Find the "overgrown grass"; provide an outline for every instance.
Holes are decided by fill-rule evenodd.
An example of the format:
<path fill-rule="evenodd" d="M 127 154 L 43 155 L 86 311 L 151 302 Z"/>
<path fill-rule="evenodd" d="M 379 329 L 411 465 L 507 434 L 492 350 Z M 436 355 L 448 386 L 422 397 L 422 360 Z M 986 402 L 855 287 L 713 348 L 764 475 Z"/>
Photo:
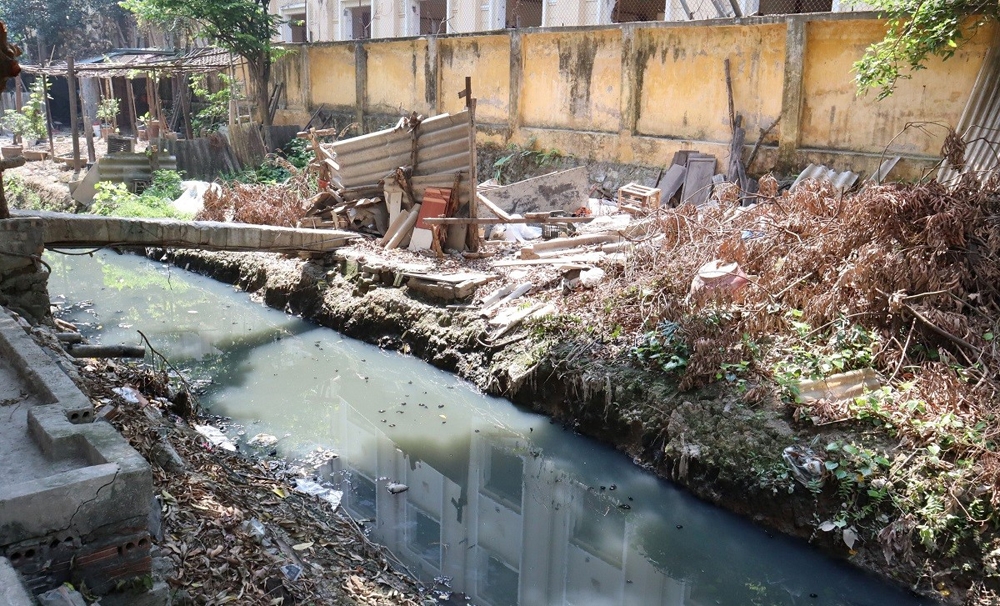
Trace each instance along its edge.
<path fill-rule="evenodd" d="M 304 170 L 315 157 L 308 140 L 296 138 L 289 142 L 277 153 L 268 157 L 263 164 L 255 168 L 249 168 L 237 173 L 231 173 L 223 176 L 223 180 L 232 183 L 257 184 L 267 185 L 285 183 L 293 176 L 293 171 L 288 168 L 288 164 L 295 169 Z"/>
<path fill-rule="evenodd" d="M 131 193 L 124 183 L 99 182 L 96 186 L 97 190 L 91 212 L 98 215 L 143 218 L 170 218 L 187 220 L 193 217 L 189 214 L 183 213 L 173 208 L 171 202 L 180 196 L 182 192 L 180 185 L 181 179 L 180 174 L 174 171 L 161 170 L 154 172 L 151 185 L 140 194 Z"/>

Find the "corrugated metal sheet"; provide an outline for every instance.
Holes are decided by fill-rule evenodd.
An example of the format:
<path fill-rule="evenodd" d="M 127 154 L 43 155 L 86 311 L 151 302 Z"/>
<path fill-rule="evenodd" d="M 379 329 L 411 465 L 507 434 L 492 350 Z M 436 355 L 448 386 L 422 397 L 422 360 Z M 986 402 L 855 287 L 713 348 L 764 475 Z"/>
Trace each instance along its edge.
<path fill-rule="evenodd" d="M 152 169 L 150 158 L 144 153 L 115 153 L 107 155 L 100 159 L 98 166 L 100 180 L 125 183 L 133 188 L 135 181 L 147 182 L 151 181 Z M 159 169 L 166 170 L 176 170 L 177 166 L 175 157 L 165 154 L 159 154 Z"/>
<path fill-rule="evenodd" d="M 811 179 L 830 182 L 838 191 L 843 192 L 851 188 L 860 176 L 856 172 L 846 171 L 839 173 L 823 165 L 810 164 L 797 178 L 789 190 L 794 191 L 803 180 Z"/>
<path fill-rule="evenodd" d="M 182 171 L 185 179 L 194 179 L 210 181 L 224 174 L 240 172 L 241 166 L 225 138 L 217 135 L 209 138 L 199 138 L 191 140 L 160 140 L 163 149 L 175 157 L 177 170 Z"/>
<path fill-rule="evenodd" d="M 384 130 L 324 145 L 336 154 L 336 161 L 340 167 L 334 176 L 344 188 L 369 187 L 376 186 L 379 180 L 401 166 L 415 165 L 414 176 L 427 176 L 461 172 L 468 176 L 470 169 L 470 135 L 471 123 L 469 111 L 454 114 L 444 114 L 426 119 L 418 125 L 415 134 L 403 128 Z M 416 138 L 414 159 L 414 134 Z"/>
<path fill-rule="evenodd" d="M 948 183 L 955 180 L 964 172 L 970 171 L 978 173 L 996 170 L 1000 165 L 998 157 L 1000 150 L 1000 32 L 996 32 L 991 45 L 956 130 L 968 144 L 965 150 L 965 165 L 961 171 L 944 161 L 938 173 L 938 180 L 942 183 Z"/>

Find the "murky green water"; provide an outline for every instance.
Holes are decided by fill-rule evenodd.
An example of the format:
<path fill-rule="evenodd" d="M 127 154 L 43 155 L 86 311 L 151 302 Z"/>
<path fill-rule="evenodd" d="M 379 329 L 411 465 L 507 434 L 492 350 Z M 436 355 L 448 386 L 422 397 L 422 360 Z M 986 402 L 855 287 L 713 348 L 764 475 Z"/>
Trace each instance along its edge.
<path fill-rule="evenodd" d="M 340 454 L 325 467 L 326 478 L 344 491 L 343 507 L 372 527 L 372 538 L 390 547 L 409 568 L 425 578 L 449 577 L 452 589 L 469 595 L 472 603 L 493 606 L 562 604 L 585 605 L 799 605 L 896 605 L 925 603 L 819 554 L 801 542 L 774 536 L 717 508 L 705 504 L 640 469 L 622 455 L 500 399 L 483 396 L 463 382 L 420 361 L 372 347 L 267 308 L 229 286 L 135 256 L 100 253 L 93 257 L 46 256 L 54 271 L 49 286 L 54 300 L 64 306 L 61 316 L 76 323 L 93 342 L 138 344 L 141 329 L 159 351 L 196 376 L 216 379 L 202 400 L 216 413 L 229 416 L 243 426 L 242 440 L 261 432 L 277 435 L 279 455 L 296 458 L 322 447 Z M 406 483 L 410 490 L 396 496 L 385 490 L 389 481 Z"/>

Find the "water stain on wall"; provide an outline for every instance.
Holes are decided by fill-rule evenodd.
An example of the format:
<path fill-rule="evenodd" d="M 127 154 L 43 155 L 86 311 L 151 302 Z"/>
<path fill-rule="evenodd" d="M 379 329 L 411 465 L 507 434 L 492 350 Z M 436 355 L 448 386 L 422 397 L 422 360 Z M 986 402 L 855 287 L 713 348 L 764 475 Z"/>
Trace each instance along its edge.
<path fill-rule="evenodd" d="M 586 37 L 578 42 L 574 40 L 566 41 L 558 41 L 559 59 L 559 70 L 562 78 L 570 83 L 568 110 L 572 116 L 582 118 L 589 118 L 591 113 L 590 109 L 591 91 L 595 59 L 598 49 L 598 42 L 591 37 Z"/>

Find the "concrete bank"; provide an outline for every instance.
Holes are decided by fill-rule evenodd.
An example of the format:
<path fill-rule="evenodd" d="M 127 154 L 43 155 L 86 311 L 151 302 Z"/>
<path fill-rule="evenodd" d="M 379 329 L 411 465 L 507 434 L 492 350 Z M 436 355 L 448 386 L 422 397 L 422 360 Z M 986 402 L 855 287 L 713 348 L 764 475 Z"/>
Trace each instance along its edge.
<path fill-rule="evenodd" d="M 390 349 L 412 354 L 438 367 L 458 374 L 489 394 L 505 397 L 586 435 L 611 444 L 646 469 L 683 486 L 701 498 L 784 533 L 812 540 L 822 549 L 897 582 L 930 593 L 930 586 L 919 586 L 919 571 L 905 566 L 887 567 L 878 545 L 862 545 L 852 554 L 828 534 L 815 536 L 815 520 L 831 515 L 840 503 L 831 489 L 815 495 L 792 479 L 780 457 L 785 447 L 812 437 L 818 430 L 791 426 L 786 410 L 778 403 L 750 406 L 737 396 L 713 391 L 679 393 L 669 377 L 633 367 L 627 360 L 608 360 L 599 355 L 600 343 L 582 332 L 577 336 L 536 324 L 493 346 L 482 342 L 490 327 L 474 311 L 450 310 L 393 285 L 400 282 L 395 276 L 367 265 L 360 251 L 338 251 L 327 264 L 281 258 L 274 255 L 153 250 L 149 256 L 238 286 L 261 297 L 267 305 L 308 319 L 352 337 Z"/>
<path fill-rule="evenodd" d="M 108 423 L 96 422 L 92 402 L 76 386 L 64 369 L 72 369 L 72 362 L 55 352 L 47 353 L 27 334 L 28 324 L 0 311 L 0 454 L 0 552 L 24 579 L 30 591 L 37 594 L 70 582 L 100 594 L 112 591 L 118 583 L 151 573 L 149 518 L 152 496 L 152 479 L 149 465 Z"/>

